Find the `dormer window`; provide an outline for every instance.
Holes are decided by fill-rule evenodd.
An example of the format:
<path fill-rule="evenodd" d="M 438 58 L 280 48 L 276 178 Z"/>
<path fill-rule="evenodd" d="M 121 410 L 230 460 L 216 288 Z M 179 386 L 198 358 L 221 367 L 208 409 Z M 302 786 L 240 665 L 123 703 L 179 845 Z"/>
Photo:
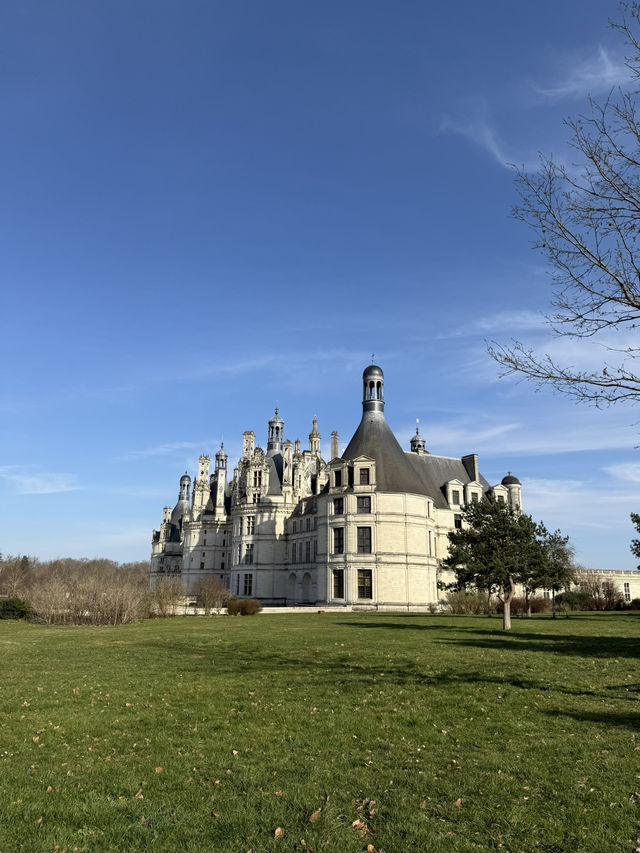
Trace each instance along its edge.
<path fill-rule="evenodd" d="M 370 470 L 367 466 L 367 468 L 360 468 L 359 477 L 359 485 L 369 485 L 370 481 Z"/>
<path fill-rule="evenodd" d="M 451 494 L 451 503 L 454 505 L 460 505 L 460 491 L 457 489 L 452 489 Z"/>
<path fill-rule="evenodd" d="M 342 485 L 342 472 L 341 470 L 338 470 L 334 471 L 334 486 L 337 487 L 341 487 Z"/>

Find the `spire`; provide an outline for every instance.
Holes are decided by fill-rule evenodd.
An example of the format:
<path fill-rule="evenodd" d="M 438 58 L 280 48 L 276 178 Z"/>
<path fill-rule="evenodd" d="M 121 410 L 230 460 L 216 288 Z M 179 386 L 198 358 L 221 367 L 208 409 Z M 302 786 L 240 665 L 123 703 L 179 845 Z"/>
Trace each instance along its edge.
<path fill-rule="evenodd" d="M 317 426 L 317 417 L 318 416 L 314 415 L 313 420 L 313 425 L 311 433 L 309 435 L 309 450 L 313 453 L 320 453 L 320 441 L 321 437 L 318 431 Z"/>

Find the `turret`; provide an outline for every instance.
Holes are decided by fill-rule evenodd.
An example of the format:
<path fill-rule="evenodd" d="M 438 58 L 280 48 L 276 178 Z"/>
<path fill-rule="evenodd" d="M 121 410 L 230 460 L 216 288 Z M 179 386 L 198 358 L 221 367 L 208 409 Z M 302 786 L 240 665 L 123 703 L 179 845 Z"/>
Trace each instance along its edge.
<path fill-rule="evenodd" d="M 379 366 L 372 364 L 367 367 L 363 373 L 363 412 L 384 412 L 384 375 L 382 370 Z"/>
<path fill-rule="evenodd" d="M 425 439 L 420 435 L 419 430 L 419 421 L 420 420 L 416 419 L 416 430 L 415 435 L 411 439 L 410 443 L 411 451 L 420 455 L 424 455 L 426 452 L 426 446 Z"/>
<path fill-rule="evenodd" d="M 284 422 L 279 416 L 277 407 L 274 416 L 268 421 L 268 432 L 267 455 L 271 456 L 282 452 L 283 446 L 283 434 Z"/>
<path fill-rule="evenodd" d="M 185 474 L 181 477 L 179 487 L 179 501 L 184 500 L 188 502 L 190 498 L 191 479 L 186 471 Z"/>
<path fill-rule="evenodd" d="M 210 459 L 209 455 L 200 455 L 198 462 L 198 472 L 193 491 L 193 500 L 192 504 L 193 510 L 193 519 L 197 519 L 206 508 L 210 495 L 210 479 L 209 475 Z"/>
<path fill-rule="evenodd" d="M 317 426 L 317 416 L 314 415 L 313 420 L 313 427 L 311 432 L 309 435 L 309 451 L 315 454 L 320 454 L 320 442 L 321 436 L 318 431 Z"/>
<path fill-rule="evenodd" d="M 216 478 L 215 476 L 214 507 L 214 512 L 216 516 L 224 515 L 225 509 L 224 502 L 226 485 L 227 471 L 227 455 L 224 449 L 223 442 L 216 454 L 215 461 Z"/>
<path fill-rule="evenodd" d="M 522 505 L 521 494 L 521 484 L 519 480 L 509 472 L 502 480 L 500 484 L 507 488 L 509 496 L 509 504 L 511 508 L 516 511 L 520 510 Z"/>

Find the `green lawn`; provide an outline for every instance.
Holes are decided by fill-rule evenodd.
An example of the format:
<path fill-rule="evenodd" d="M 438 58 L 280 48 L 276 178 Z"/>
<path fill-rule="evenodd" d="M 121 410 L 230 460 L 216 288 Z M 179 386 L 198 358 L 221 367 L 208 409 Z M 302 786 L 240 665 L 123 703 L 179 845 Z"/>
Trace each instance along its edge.
<path fill-rule="evenodd" d="M 177 618 L 115 628 L 59 628 L 0 621 L 0 851 L 49 851 L 274 851 L 409 851 L 635 851 L 639 838 L 640 754 L 638 691 L 640 684 L 640 614 L 587 614 L 566 619 L 515 620 L 512 632 L 503 635 L 498 618 L 314 613 L 307 615 L 265 615 L 249 618 Z"/>

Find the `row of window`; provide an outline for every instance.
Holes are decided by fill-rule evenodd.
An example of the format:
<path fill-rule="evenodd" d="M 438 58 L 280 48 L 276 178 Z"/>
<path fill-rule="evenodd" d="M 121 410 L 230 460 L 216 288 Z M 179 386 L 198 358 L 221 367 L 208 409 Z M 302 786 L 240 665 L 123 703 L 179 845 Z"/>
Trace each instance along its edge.
<path fill-rule="evenodd" d="M 357 527 L 357 553 L 362 554 L 368 554 L 372 552 L 372 542 L 371 527 Z M 333 554 L 343 554 L 345 545 L 344 527 L 337 527 L 333 529 Z"/>
<path fill-rule="evenodd" d="M 251 535 L 255 533 L 255 516 L 240 517 L 237 522 L 236 529 L 236 535 L 240 536 L 244 534 L 247 535 Z"/>
<path fill-rule="evenodd" d="M 370 468 L 364 467 L 359 469 L 359 485 L 370 485 Z M 341 487 L 343 484 L 343 471 L 341 469 L 333 471 L 333 483 L 334 487 Z"/>
<path fill-rule="evenodd" d="M 451 501 L 452 505 L 461 506 L 461 493 L 459 489 L 451 489 Z M 470 496 L 472 503 L 478 503 L 480 498 L 479 494 L 476 492 L 472 492 Z M 501 495 L 497 495 L 499 501 L 504 497 Z"/>
<path fill-rule="evenodd" d="M 307 540 L 304 542 L 296 543 L 294 542 L 291 547 L 291 563 L 302 562 L 311 562 L 311 549 L 313 548 L 313 561 L 315 562 L 317 558 L 317 540 L 313 540 L 313 545 L 312 547 L 311 540 Z"/>
<path fill-rule="evenodd" d="M 304 519 L 304 521 L 300 519 L 300 532 L 303 532 L 303 530 L 310 531 L 312 528 L 312 518 L 309 516 Z M 298 523 L 295 519 L 292 524 L 291 532 L 295 533 L 298 532 Z M 317 517 L 313 517 L 313 530 L 317 529 Z M 305 527 L 303 529 L 303 522 Z"/>
<path fill-rule="evenodd" d="M 371 514 L 371 496 L 358 496 L 357 499 L 356 510 L 358 514 Z M 344 515 L 344 498 L 337 498 L 333 500 L 333 509 L 334 515 Z"/>
<path fill-rule="evenodd" d="M 373 595 L 372 586 L 372 570 L 366 569 L 359 569 L 357 575 L 357 595 L 359 599 L 372 599 Z M 344 599 L 345 595 L 344 576 L 344 569 L 334 569 L 332 575 L 332 593 L 334 599 Z"/>

